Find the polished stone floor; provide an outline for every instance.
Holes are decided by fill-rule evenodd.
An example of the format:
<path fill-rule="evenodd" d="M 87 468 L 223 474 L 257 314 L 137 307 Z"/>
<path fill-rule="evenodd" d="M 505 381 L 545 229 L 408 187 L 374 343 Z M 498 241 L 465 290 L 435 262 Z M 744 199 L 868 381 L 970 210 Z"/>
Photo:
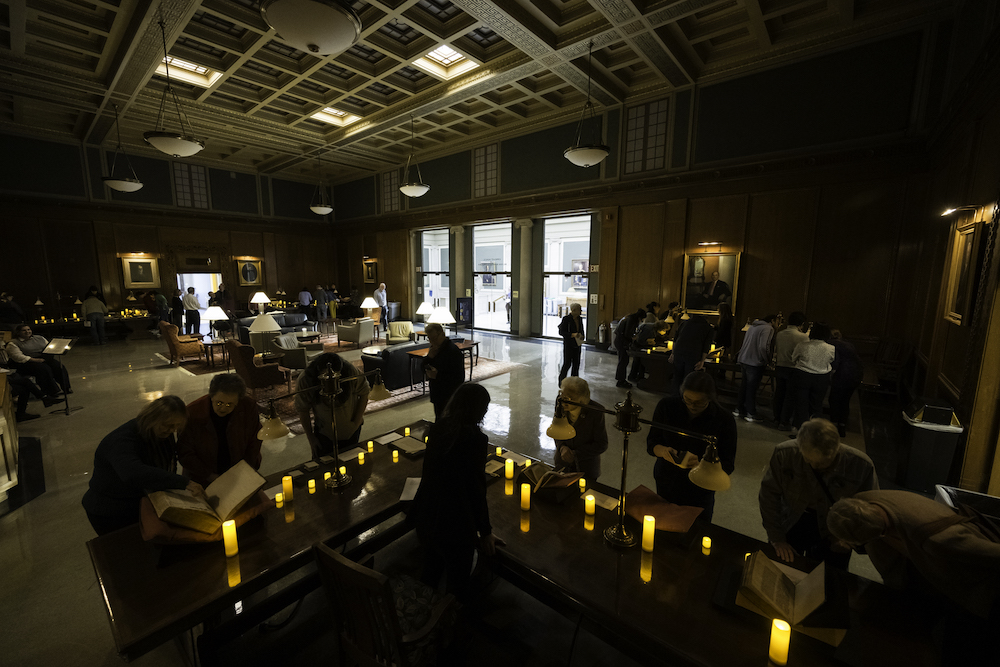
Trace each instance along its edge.
<path fill-rule="evenodd" d="M 94 535 L 79 501 L 88 485 L 94 451 L 104 434 L 136 415 L 146 402 L 164 394 L 177 394 L 187 402 L 207 392 L 211 375 L 196 375 L 168 366 L 162 356 L 166 344 L 153 340 L 117 342 L 102 347 L 78 346 L 66 359 L 75 392 L 70 398 L 74 411 L 68 416 L 33 401 L 29 410 L 45 416 L 21 425 L 21 436 L 41 437 L 46 493 L 0 518 L 0 664 L 24 666 L 91 666 L 120 664 L 85 545 Z M 493 399 L 483 427 L 494 444 L 547 460 L 552 456 L 552 441 L 543 434 L 551 420 L 561 359 L 560 342 L 528 340 L 476 332 L 481 356 L 520 364 L 513 372 L 482 381 Z M 731 490 L 717 496 L 715 523 L 764 540 L 756 499 L 761 473 L 774 446 L 787 436 L 763 425 L 739 422 L 739 453 Z M 624 399 L 626 391 L 615 387 L 614 376 L 617 356 L 586 347 L 580 373 L 591 383 L 593 399 L 609 407 Z M 375 436 L 414 420 L 434 418 L 430 404 L 423 398 L 368 415 L 361 437 Z M 302 436 L 265 443 L 262 473 L 266 474 L 298 464 L 309 457 L 309 447 Z M 645 451 L 645 430 L 631 437 L 628 488 L 643 484 L 653 488 L 652 459 Z M 609 427 L 610 448 L 603 458 L 602 483 L 619 486 L 623 434 Z M 142 666 L 189 664 L 180 642 L 165 645 L 135 661 Z M 642 417 L 650 419 L 659 395 L 634 389 L 632 398 L 644 408 Z M 866 557 L 853 557 L 851 570 L 877 580 Z M 855 422 L 844 442 L 864 449 L 860 428 Z M 344 353 L 349 359 L 361 353 Z"/>

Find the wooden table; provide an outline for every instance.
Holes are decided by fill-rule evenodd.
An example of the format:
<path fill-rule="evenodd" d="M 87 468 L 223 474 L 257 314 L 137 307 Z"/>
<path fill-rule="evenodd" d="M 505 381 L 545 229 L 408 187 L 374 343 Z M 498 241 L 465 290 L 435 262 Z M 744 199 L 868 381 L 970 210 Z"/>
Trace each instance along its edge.
<path fill-rule="evenodd" d="M 602 532 L 616 522 L 616 513 L 598 508 L 593 530 L 585 530 L 584 501 L 575 495 L 562 504 L 549 504 L 532 497 L 530 512 L 519 509 L 520 490 L 516 483 L 513 495 L 505 495 L 504 479 L 488 486 L 488 502 L 493 532 L 507 542 L 496 550 L 495 569 L 504 577 L 645 665 L 657 664 L 741 667 L 762 667 L 767 664 L 770 620 L 733 604 L 745 553 L 763 549 L 772 558 L 776 557 L 768 545 L 741 534 L 699 520 L 686 535 L 657 530 L 654 552 L 647 556 L 651 564 L 651 581 L 646 584 L 640 577 L 643 554 L 640 548 L 618 549 L 606 545 Z M 928 666 L 937 664 L 927 622 L 920 612 L 908 608 L 902 596 L 872 581 L 837 571 L 850 599 L 851 629 L 838 649 L 793 631 L 788 665 L 813 666 L 846 664 Z M 701 540 L 704 535 L 713 538 L 709 556 L 702 553 Z M 641 537 L 640 524 L 629 517 L 627 525 Z M 596 485 L 604 493 L 617 497 L 617 490 Z"/>
<path fill-rule="evenodd" d="M 132 660 L 198 624 L 217 621 L 224 611 L 231 611 L 236 601 L 244 601 L 244 611 L 239 618 L 253 617 L 246 600 L 256 592 L 291 575 L 313 561 L 312 544 L 322 541 L 332 546 L 340 545 L 400 513 L 404 507 L 399 498 L 407 477 L 420 477 L 422 462 L 405 456 L 393 464 L 390 447 L 377 445 L 360 467 L 356 460 L 345 464 L 354 480 L 341 490 L 328 490 L 323 483 L 323 471 L 334 469 L 332 464 L 301 475 L 294 484 L 294 501 L 281 509 L 273 508 L 238 529 L 239 555 L 233 559 L 226 559 L 222 542 L 194 545 L 156 546 L 143 541 L 137 524 L 97 538 L 87 543 L 116 646 L 123 659 Z M 295 584 L 293 595 L 302 595 L 320 585 L 316 573 Z M 265 489 L 279 484 L 284 472 L 268 476 Z M 230 569 L 236 564 L 240 583 L 230 586 Z M 308 494 L 307 479 L 317 479 L 316 494 Z M 427 428 L 426 421 L 409 425 L 413 429 Z M 292 519 L 287 518 L 286 509 L 292 510 Z"/>
<path fill-rule="evenodd" d="M 213 340 L 205 341 L 202 343 L 205 350 L 206 358 L 211 368 L 215 368 L 215 348 L 221 348 L 222 356 L 222 360 L 227 362 L 227 369 L 229 367 L 225 345 L 225 341 L 220 339 L 221 340 Z"/>
<path fill-rule="evenodd" d="M 463 341 L 454 344 L 469 360 L 469 381 L 472 382 L 473 366 L 478 363 L 479 353 L 478 349 L 479 341 Z M 413 390 L 414 382 L 413 369 L 415 363 L 424 359 L 430 351 L 430 348 L 422 348 L 422 349 L 406 351 L 410 358 L 410 390 Z M 423 375 L 421 375 L 422 394 L 426 394 L 426 384 L 423 379 Z M 473 361 L 473 352 L 475 355 L 475 361 Z"/>

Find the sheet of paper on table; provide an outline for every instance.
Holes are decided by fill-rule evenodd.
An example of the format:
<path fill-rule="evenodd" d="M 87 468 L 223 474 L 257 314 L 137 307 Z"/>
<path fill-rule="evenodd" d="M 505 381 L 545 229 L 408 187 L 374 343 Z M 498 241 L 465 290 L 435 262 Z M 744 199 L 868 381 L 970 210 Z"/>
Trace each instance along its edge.
<path fill-rule="evenodd" d="M 357 460 L 359 454 L 367 451 L 358 447 L 356 447 L 346 451 L 341 451 L 339 454 L 339 459 L 341 463 L 344 463 Z"/>
<path fill-rule="evenodd" d="M 415 453 L 423 451 L 426 449 L 426 445 L 423 441 L 417 440 L 411 437 L 405 436 L 394 441 L 393 444 L 401 450 L 407 453 Z"/>
<path fill-rule="evenodd" d="M 374 439 L 380 444 L 387 444 L 399 439 L 404 436 L 394 432 L 392 432 Z"/>
<path fill-rule="evenodd" d="M 276 494 L 282 492 L 282 486 L 280 483 L 278 484 L 263 491 L 272 502 L 275 498 Z"/>
<path fill-rule="evenodd" d="M 422 478 L 407 478 L 402 492 L 400 498 L 401 501 L 410 501 L 414 498 Z"/>
<path fill-rule="evenodd" d="M 505 451 L 503 454 L 503 458 L 512 460 L 515 464 L 519 465 L 523 465 L 528 458 L 528 457 L 509 451 Z"/>
<path fill-rule="evenodd" d="M 611 497 L 592 489 L 588 489 L 587 493 L 581 494 L 581 498 L 583 498 L 587 495 L 594 495 L 596 505 L 607 510 L 614 510 L 618 504 L 618 499 Z"/>
<path fill-rule="evenodd" d="M 486 462 L 485 470 L 486 474 L 492 474 L 496 473 L 504 468 L 504 463 L 500 461 L 493 459 Z"/>

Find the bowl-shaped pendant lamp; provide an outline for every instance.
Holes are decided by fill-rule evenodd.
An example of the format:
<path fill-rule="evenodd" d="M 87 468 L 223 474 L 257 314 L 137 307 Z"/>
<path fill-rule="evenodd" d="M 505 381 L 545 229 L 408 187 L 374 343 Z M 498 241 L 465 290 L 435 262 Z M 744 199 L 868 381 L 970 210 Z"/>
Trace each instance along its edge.
<path fill-rule="evenodd" d="M 144 133 L 144 140 L 153 147 L 169 155 L 176 157 L 189 157 L 201 151 L 205 146 L 204 142 L 193 137 L 185 115 L 181 109 L 180 102 L 171 85 L 168 56 L 165 35 L 165 24 L 162 18 L 159 22 L 164 52 L 164 61 L 167 83 L 162 96 L 155 130 Z M 167 104 L 168 95 L 171 99 L 172 104 L 178 118 L 180 132 L 172 132 L 167 130 L 164 123 L 164 111 Z"/>
<path fill-rule="evenodd" d="M 413 198 L 422 196 L 430 190 L 430 185 L 423 183 L 420 171 L 419 163 L 415 163 L 417 174 L 417 181 L 409 181 L 411 172 L 410 165 L 413 157 L 414 141 L 414 122 L 412 114 L 410 115 L 411 125 L 411 149 L 404 170 L 404 178 L 407 182 L 403 183 L 399 189 L 405 196 Z"/>
<path fill-rule="evenodd" d="M 600 163 L 610 154 L 610 148 L 603 141 L 598 132 L 599 125 L 594 106 L 591 100 L 591 78 L 593 41 L 589 44 L 587 100 L 582 111 L 577 127 L 575 145 L 564 150 L 564 157 L 576 166 L 589 167 Z M 595 141 L 586 144 L 582 143 L 582 131 L 589 114 L 591 124 L 595 126 L 594 137 Z"/>
<path fill-rule="evenodd" d="M 358 40 L 362 26 L 360 19 L 348 5 L 334 0 L 263 0 L 260 11 L 265 22 L 276 31 L 281 40 L 303 52 L 315 55 L 330 55 L 343 53 Z"/>
<path fill-rule="evenodd" d="M 329 200 L 327 190 L 323 182 L 322 155 L 319 155 L 319 162 L 320 178 L 313 196 L 309 210 L 318 215 L 327 215 L 333 212 L 334 208 Z"/>
<path fill-rule="evenodd" d="M 115 115 L 115 124 L 117 136 L 117 145 L 115 151 L 109 176 L 102 177 L 102 181 L 113 190 L 125 193 L 135 192 L 143 187 L 143 183 L 138 178 L 131 164 L 129 159 L 122 146 L 120 134 L 120 124 L 117 104 L 114 105 Z M 125 176 L 116 176 L 116 164 L 119 153 L 124 155 L 127 165 L 132 175 L 132 179 Z"/>

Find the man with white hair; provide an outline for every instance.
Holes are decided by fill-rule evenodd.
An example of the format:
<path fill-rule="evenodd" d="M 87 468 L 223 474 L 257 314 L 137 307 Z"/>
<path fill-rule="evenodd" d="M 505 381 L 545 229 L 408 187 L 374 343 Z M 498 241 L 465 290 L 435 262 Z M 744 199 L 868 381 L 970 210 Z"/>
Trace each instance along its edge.
<path fill-rule="evenodd" d="M 387 331 L 387 323 L 388 305 L 385 282 L 379 284 L 379 288 L 373 292 L 373 297 L 380 308 L 381 314 L 380 320 L 382 325 L 383 331 Z"/>
<path fill-rule="evenodd" d="M 597 481 L 601 471 L 600 456 L 608 447 L 608 438 L 605 423 L 604 407 L 598 403 L 590 400 L 590 391 L 588 381 L 576 376 L 569 376 L 561 381 L 561 394 L 565 399 L 595 408 L 590 410 L 574 405 L 566 406 L 566 415 L 577 434 L 570 440 L 555 440 L 554 465 L 555 469 L 582 473 L 587 481 Z"/>
<path fill-rule="evenodd" d="M 851 551 L 837 546 L 827 527 L 827 516 L 831 506 L 842 498 L 849 498 L 857 493 L 879 488 L 875 468 L 870 458 L 859 450 L 841 444 L 836 426 L 826 419 L 816 418 L 803 423 L 794 441 L 780 443 L 774 450 L 762 480 L 758 498 L 763 525 L 778 557 L 787 562 L 793 561 L 796 555 L 803 555 L 846 570 L 850 559 Z"/>

